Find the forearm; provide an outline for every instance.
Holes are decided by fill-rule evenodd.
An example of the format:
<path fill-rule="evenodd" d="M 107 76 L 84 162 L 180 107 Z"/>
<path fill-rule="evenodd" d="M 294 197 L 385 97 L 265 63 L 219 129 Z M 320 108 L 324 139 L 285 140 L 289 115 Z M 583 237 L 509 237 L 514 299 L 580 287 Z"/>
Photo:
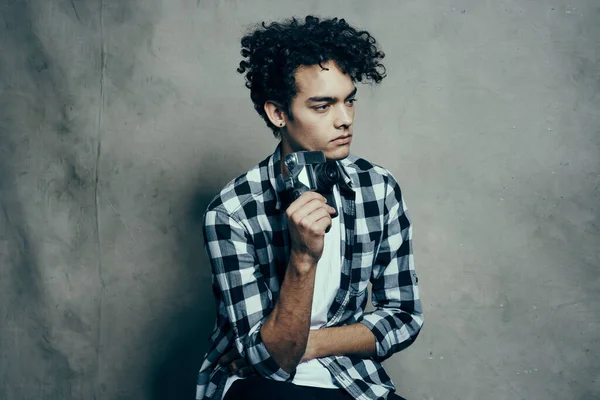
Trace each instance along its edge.
<path fill-rule="evenodd" d="M 376 349 L 375 336 L 365 325 L 358 323 L 345 326 L 325 328 L 310 331 L 305 353 L 302 358 L 302 361 L 323 357 L 335 355 L 335 356 L 352 355 L 362 358 L 368 358 L 376 354 Z"/>
<path fill-rule="evenodd" d="M 313 293 L 316 267 L 310 262 L 292 255 L 281 287 L 278 300 L 273 310 L 261 329 L 261 335 L 267 349 L 281 369 L 289 373 L 296 367 L 305 351 L 309 332 Z"/>

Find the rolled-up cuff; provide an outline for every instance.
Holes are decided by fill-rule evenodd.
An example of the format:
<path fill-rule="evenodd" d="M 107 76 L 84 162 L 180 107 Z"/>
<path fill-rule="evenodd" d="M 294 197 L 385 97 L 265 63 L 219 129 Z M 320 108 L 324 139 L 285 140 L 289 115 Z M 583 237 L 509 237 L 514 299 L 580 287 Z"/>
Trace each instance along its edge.
<path fill-rule="evenodd" d="M 247 347 L 247 359 L 248 361 L 260 376 L 277 381 L 290 381 L 293 379 L 294 373 L 289 373 L 279 367 L 279 366 L 275 360 L 268 351 L 260 333 L 260 328 L 263 324 L 259 324 L 259 326 L 254 328 L 248 337 L 252 339 L 252 345 Z"/>
<path fill-rule="evenodd" d="M 379 315 L 374 312 L 363 315 L 365 316 L 363 318 L 360 322 L 368 328 L 372 332 L 375 338 L 377 358 L 387 358 L 391 346 L 386 337 L 393 329 L 393 325 L 386 321 L 385 316 Z"/>

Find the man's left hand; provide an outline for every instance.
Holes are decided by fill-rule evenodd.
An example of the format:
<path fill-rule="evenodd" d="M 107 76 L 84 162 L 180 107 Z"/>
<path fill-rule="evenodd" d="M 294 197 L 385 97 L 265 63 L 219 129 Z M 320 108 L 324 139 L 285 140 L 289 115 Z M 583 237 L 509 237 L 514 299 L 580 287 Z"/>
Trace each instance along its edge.
<path fill-rule="evenodd" d="M 241 377 L 247 377 L 254 374 L 252 367 L 247 363 L 245 359 L 241 357 L 235 346 L 227 352 L 218 360 L 218 364 L 224 367 L 228 368 L 229 371 Z"/>

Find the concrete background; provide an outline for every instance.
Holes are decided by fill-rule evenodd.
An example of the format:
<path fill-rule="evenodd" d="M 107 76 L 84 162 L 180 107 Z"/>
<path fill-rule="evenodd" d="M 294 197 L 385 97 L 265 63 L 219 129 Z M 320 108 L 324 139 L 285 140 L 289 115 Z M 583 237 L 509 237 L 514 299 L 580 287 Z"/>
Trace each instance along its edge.
<path fill-rule="evenodd" d="M 225 183 L 271 153 L 277 143 L 252 107 L 242 76 L 235 72 L 239 59 L 239 40 L 250 23 L 309 14 L 344 17 L 352 24 L 370 30 L 382 45 L 389 74 L 380 87 L 359 86 L 353 152 L 389 168 L 401 183 L 414 225 L 414 248 L 425 312 L 425 327 L 415 345 L 385 363 L 401 394 L 410 399 L 600 399 L 600 279 L 600 5 L 596 0 L 548 1 L 505 0 L 407 1 L 318 1 L 151 0 L 0 0 L 0 399 L 192 399 L 196 376 L 214 320 L 209 265 L 202 249 L 201 215 L 209 200 Z"/>

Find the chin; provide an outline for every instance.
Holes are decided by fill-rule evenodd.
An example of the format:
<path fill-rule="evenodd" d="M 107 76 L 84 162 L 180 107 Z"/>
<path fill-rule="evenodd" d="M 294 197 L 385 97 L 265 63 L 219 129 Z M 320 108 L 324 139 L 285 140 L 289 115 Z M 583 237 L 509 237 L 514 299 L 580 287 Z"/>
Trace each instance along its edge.
<path fill-rule="evenodd" d="M 344 146 L 338 148 L 334 150 L 329 151 L 325 153 L 327 159 L 330 160 L 341 160 L 345 158 L 349 155 L 350 151 L 350 146 Z"/>

